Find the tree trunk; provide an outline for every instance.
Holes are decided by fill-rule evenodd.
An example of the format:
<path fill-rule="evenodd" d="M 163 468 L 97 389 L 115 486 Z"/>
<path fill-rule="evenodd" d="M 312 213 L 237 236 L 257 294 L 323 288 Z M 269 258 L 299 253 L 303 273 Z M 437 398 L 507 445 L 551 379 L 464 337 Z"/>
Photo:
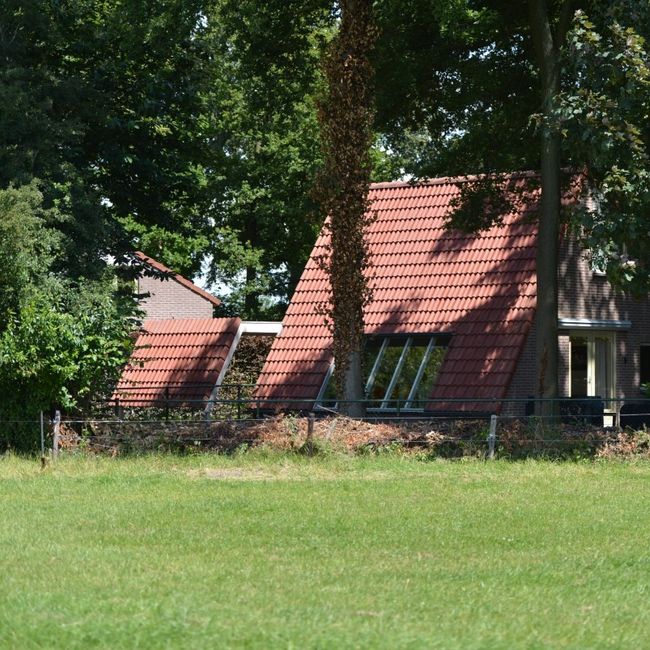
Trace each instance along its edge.
<path fill-rule="evenodd" d="M 255 289 L 258 279 L 258 270 L 253 266 L 248 265 L 245 271 L 245 284 L 246 292 L 244 298 L 244 312 L 243 317 L 249 320 L 254 320 L 258 318 L 259 314 L 259 292 Z M 253 248 L 257 248 L 259 238 L 257 227 L 257 220 L 254 214 L 250 214 L 245 225 L 244 238 L 245 242 Z"/>
<path fill-rule="evenodd" d="M 362 355 L 358 349 L 350 352 L 345 376 L 344 397 L 345 402 L 341 410 L 350 417 L 359 418 L 364 417 L 365 411 L 362 364 Z"/>
<path fill-rule="evenodd" d="M 540 77 L 542 108 L 541 147 L 541 199 L 539 218 L 536 266 L 537 274 L 536 342 L 537 370 L 537 396 L 543 400 L 557 399 L 558 395 L 558 254 L 561 201 L 561 145 L 560 134 L 554 125 L 556 101 L 560 90 L 560 47 L 565 38 L 571 2 L 565 1 L 562 7 L 560 23 L 554 36 L 546 0 L 529 0 L 531 32 L 536 53 Z M 547 416 L 554 415 L 558 410 L 553 402 L 539 401 L 536 411 L 538 415 Z"/>
<path fill-rule="evenodd" d="M 254 320 L 258 317 L 259 307 L 259 295 L 257 291 L 253 291 L 249 289 L 257 282 L 257 269 L 251 266 L 247 266 L 245 271 L 246 285 L 247 290 L 244 297 L 244 318 L 250 320 Z"/>

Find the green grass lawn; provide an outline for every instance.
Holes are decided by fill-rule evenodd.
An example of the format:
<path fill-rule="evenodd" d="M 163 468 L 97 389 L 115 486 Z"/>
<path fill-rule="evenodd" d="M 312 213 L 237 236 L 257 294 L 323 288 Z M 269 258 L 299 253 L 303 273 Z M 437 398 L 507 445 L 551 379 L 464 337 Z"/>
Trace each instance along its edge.
<path fill-rule="evenodd" d="M 210 456 L 119 459 L 67 458 L 42 472 L 34 461 L 0 456 L 0 648 L 241 648 L 641 648 L 650 646 L 650 463 L 445 462 L 396 457 L 267 458 L 252 454 L 233 458 Z"/>

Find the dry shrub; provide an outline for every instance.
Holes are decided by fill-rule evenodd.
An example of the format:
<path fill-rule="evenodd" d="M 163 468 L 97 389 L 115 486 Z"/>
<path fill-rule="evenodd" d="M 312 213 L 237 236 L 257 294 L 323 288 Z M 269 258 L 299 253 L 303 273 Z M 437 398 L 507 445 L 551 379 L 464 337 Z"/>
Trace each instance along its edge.
<path fill-rule="evenodd" d="M 231 421 L 208 422 L 202 421 L 139 422 L 135 421 L 89 422 L 84 435 L 62 425 L 62 448 L 72 449 L 81 444 L 90 451 L 115 455 L 123 452 L 169 451 L 185 453 L 205 450 L 229 453 L 244 447 L 266 447 L 277 451 L 321 453 L 335 451 L 346 453 L 418 452 L 433 457 L 453 458 L 466 456 L 483 457 L 487 450 L 488 424 L 483 420 L 445 420 L 363 421 L 341 416 L 315 419 L 312 441 L 307 445 L 308 419 L 285 413 L 263 419 L 243 422 Z M 580 424 L 565 424 L 543 425 L 537 420 L 500 421 L 497 431 L 497 456 L 516 459 L 533 456 L 561 458 L 592 457 L 650 457 L 650 431 L 617 431 Z"/>

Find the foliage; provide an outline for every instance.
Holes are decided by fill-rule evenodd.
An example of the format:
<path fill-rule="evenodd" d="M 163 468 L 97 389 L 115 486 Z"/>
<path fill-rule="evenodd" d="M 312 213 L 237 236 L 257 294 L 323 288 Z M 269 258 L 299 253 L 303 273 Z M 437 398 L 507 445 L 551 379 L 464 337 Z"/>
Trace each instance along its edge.
<path fill-rule="evenodd" d="M 311 0 L 295 3 L 222 0 L 211 5 L 206 14 L 206 38 L 212 54 L 212 62 L 207 71 L 210 81 L 206 102 L 210 110 L 206 124 L 214 163 L 208 178 L 212 200 L 208 213 L 212 226 L 207 252 L 209 257 L 209 281 L 227 285 L 229 310 L 248 318 L 277 318 L 282 314 L 304 267 L 318 230 L 314 204 L 309 194 L 320 159 L 314 97 L 320 78 L 318 67 L 321 46 L 330 31 L 327 3 Z"/>
<path fill-rule="evenodd" d="M 577 12 L 566 58 L 566 65 L 571 77 L 579 81 L 578 88 L 565 90 L 560 99 L 557 114 L 557 121 L 576 159 L 580 160 L 593 201 L 578 213 L 577 233 L 592 251 L 599 265 L 607 271 L 609 279 L 618 285 L 641 294 L 650 290 L 650 269 L 647 252 L 650 242 L 648 215 L 650 211 L 650 128 L 647 123 L 650 112 L 650 54 L 644 36 L 650 36 L 650 12 L 647 3 L 639 3 L 634 12 L 627 2 L 611 4 L 608 11 L 595 12 L 593 20 L 584 12 Z"/>
<path fill-rule="evenodd" d="M 323 61 L 324 74 L 327 81 L 327 93 L 319 103 L 319 118 L 324 165 L 315 190 L 320 202 L 323 217 L 327 217 L 325 229 L 330 235 L 329 252 L 318 261 L 329 278 L 331 296 L 329 305 L 324 308 L 333 336 L 333 350 L 336 363 L 334 373 L 338 394 L 342 399 L 358 399 L 361 395 L 361 354 L 364 333 L 363 310 L 370 298 L 370 291 L 364 272 L 368 265 L 367 249 L 364 234 L 370 219 L 368 197 L 371 167 L 370 149 L 373 141 L 374 102 L 372 89 L 373 71 L 369 56 L 377 37 L 372 14 L 372 2 L 351 0 L 341 2 L 341 21 L 338 33 L 331 43 Z"/>
<path fill-rule="evenodd" d="M 204 223 L 204 144 L 197 117 L 202 109 L 200 90 L 205 50 L 197 32 L 200 3 L 186 0 L 158 0 L 144 4 L 138 0 L 123 0 L 113 3 L 96 0 L 63 3 L 46 0 L 9 0 L 0 6 L 0 99 L 4 108 L 0 117 L 0 188 L 28 183 L 34 178 L 40 179 L 45 208 L 55 207 L 63 218 L 56 226 L 63 235 L 58 269 L 72 277 L 100 277 L 105 253 L 121 254 L 131 243 L 119 220 L 129 217 L 145 227 L 156 226 L 190 235 Z M 197 268 L 197 258 L 184 259 L 183 271 Z"/>
<path fill-rule="evenodd" d="M 134 306 L 129 289 L 123 294 L 116 290 L 116 279 L 106 271 L 100 279 L 73 282 L 54 271 L 60 251 L 56 246 L 61 237 L 47 223 L 57 217 L 54 210 L 44 210 L 37 184 L 34 180 L 30 185 L 0 191 L 0 296 L 2 311 L 0 326 L 0 420 L 27 420 L 36 418 L 41 410 L 48 412 L 53 408 L 80 409 L 92 398 L 108 391 L 130 353 Z M 27 447 L 37 442 L 32 432 L 28 434 L 16 425 L 5 443 Z"/>
<path fill-rule="evenodd" d="M 8 403 L 14 401 L 25 411 L 49 410 L 54 405 L 68 409 L 80 406 L 86 398 L 107 388 L 120 371 L 130 351 L 130 333 L 134 324 L 122 317 L 105 282 L 91 282 L 77 289 L 63 285 L 59 289 L 61 295 L 34 294 L 28 298 L 20 310 L 11 320 L 0 338 L 0 383 L 4 395 L 3 408 L 8 410 Z"/>
<path fill-rule="evenodd" d="M 52 262 L 55 248 L 61 238 L 47 225 L 55 216 L 42 208 L 42 195 L 36 182 L 32 181 L 29 185 L 18 188 L 11 187 L 4 191 L 0 190 L 0 331 L 6 328 L 10 317 L 18 312 L 31 286 L 47 282 L 47 269 Z"/>

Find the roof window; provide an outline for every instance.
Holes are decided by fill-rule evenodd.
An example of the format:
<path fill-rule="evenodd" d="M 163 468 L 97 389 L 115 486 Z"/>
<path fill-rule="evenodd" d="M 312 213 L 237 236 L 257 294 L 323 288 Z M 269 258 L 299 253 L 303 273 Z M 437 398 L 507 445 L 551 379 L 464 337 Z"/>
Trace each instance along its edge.
<path fill-rule="evenodd" d="M 449 341 L 449 335 L 437 335 L 426 334 L 420 335 L 366 336 L 363 357 L 366 403 L 367 409 L 392 410 L 422 410 L 430 397 L 444 359 Z M 326 408 L 336 408 L 336 399 L 332 364 L 317 399 L 317 404 Z"/>

